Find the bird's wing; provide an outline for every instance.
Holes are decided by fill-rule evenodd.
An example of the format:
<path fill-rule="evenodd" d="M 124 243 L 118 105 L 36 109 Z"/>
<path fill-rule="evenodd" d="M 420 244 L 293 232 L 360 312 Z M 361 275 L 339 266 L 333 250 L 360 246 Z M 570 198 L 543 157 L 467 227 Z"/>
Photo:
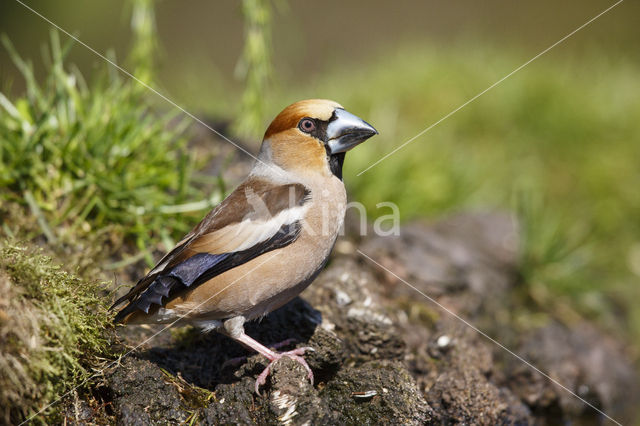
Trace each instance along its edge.
<path fill-rule="evenodd" d="M 117 300 L 112 308 L 125 301 L 130 303 L 116 315 L 116 321 L 122 320 L 130 313 L 138 309 L 148 313 L 152 304 L 162 306 L 188 288 L 193 288 L 219 274 L 243 264 L 264 253 L 291 244 L 298 236 L 310 193 L 303 184 L 277 184 L 253 178 L 248 180 L 240 186 L 215 208 L 144 277 L 125 295 Z"/>

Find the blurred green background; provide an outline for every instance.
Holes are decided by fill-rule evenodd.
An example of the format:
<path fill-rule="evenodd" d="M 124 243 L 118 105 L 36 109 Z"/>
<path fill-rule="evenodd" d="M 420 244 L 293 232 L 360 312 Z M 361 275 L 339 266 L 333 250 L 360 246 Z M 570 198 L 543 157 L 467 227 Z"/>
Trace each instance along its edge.
<path fill-rule="evenodd" d="M 231 135 L 257 151 L 262 130 L 285 105 L 303 98 L 332 98 L 375 125 L 381 135 L 350 154 L 344 175 L 352 199 L 362 201 L 375 218 L 377 202 L 394 201 L 399 205 L 403 219 L 434 218 L 459 210 L 507 209 L 520 215 L 523 232 L 522 276 L 537 304 L 553 310 L 568 306 L 579 315 L 596 319 L 611 332 L 636 342 L 640 336 L 640 119 L 640 2 L 626 1 L 366 173 L 358 173 L 614 3 L 609 1 L 529 2 L 497 1 L 411 2 L 333 1 L 315 2 L 257 1 L 157 1 L 151 13 L 147 2 L 27 1 L 26 3 L 100 52 L 106 53 L 193 114 L 216 121 L 233 120 Z M 9 0 L 0 3 L 0 31 L 8 37 L 19 55 L 33 63 L 35 81 L 43 81 L 49 72 L 42 53 L 50 43 L 50 25 L 16 2 Z M 181 205 L 204 196 L 182 181 L 180 188 L 159 180 L 164 195 L 113 190 L 125 203 L 133 199 L 150 203 L 146 211 L 169 204 Z M 138 235 L 147 234 L 167 245 L 186 229 L 166 207 L 160 216 L 125 225 Z M 10 100 L 22 97 L 27 85 L 6 49 L 0 50 L 0 89 Z M 84 47 L 73 43 L 64 60 L 66 69 L 75 64 L 86 80 L 107 73 L 104 62 Z M 104 95 L 104 104 L 150 106 L 173 119 L 180 115 L 169 105 L 143 90 L 147 105 Z M 167 162 L 198 171 L 198 159 L 165 158 L 156 148 L 147 164 L 155 164 L 161 175 Z M 81 218 L 95 218 L 94 224 L 129 220 L 90 204 Z M 33 199 L 47 214 L 57 209 L 44 190 Z M 99 90 L 127 85 L 125 77 L 106 76 Z M 130 22 L 134 6 L 144 11 L 140 22 Z M 141 118 L 133 107 L 127 116 L 132 124 Z M 176 179 L 191 179 L 190 171 L 177 171 Z M 161 138 L 180 153 L 184 145 Z M 148 173 L 144 168 L 130 175 L 133 181 Z M 156 26 L 145 27 L 144 16 L 154 17 Z M 131 134 L 132 140 L 146 141 L 150 135 Z M 149 240 L 137 238 L 138 249 L 143 249 Z M 97 173 L 93 183 L 109 178 Z M 91 98 L 91 83 L 83 96 Z M 133 162 L 147 162 L 143 154 Z M 63 47 L 68 37 L 60 35 Z"/>

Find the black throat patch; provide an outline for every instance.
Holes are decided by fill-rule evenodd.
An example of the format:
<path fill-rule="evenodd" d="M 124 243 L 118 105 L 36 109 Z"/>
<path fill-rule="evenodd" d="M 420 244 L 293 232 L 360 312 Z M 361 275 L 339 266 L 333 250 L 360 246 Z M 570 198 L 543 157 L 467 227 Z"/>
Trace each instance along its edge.
<path fill-rule="evenodd" d="M 341 152 L 343 153 L 339 153 L 331 155 L 328 154 L 329 167 L 333 175 L 342 180 L 342 173 L 343 165 L 346 152 Z"/>
<path fill-rule="evenodd" d="M 327 154 L 327 158 L 330 170 L 336 177 L 342 180 L 342 172 L 345 156 L 345 152 L 335 154 L 331 154 L 328 145 L 328 141 L 327 130 L 329 123 L 337 118 L 335 111 L 334 111 L 330 119 L 326 121 L 317 121 L 317 128 L 315 136 L 324 143 Z"/>

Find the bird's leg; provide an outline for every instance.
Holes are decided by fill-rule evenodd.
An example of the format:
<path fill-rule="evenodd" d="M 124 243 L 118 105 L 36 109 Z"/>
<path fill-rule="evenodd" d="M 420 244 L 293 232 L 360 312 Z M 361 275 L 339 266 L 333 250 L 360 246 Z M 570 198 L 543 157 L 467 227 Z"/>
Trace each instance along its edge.
<path fill-rule="evenodd" d="M 235 317 L 224 322 L 224 333 L 244 346 L 261 354 L 267 358 L 270 362 L 263 372 L 256 378 L 255 391 L 260 396 L 259 387 L 265 383 L 268 376 L 274 363 L 283 357 L 286 356 L 298 362 L 307 370 L 309 379 L 313 385 L 313 375 L 312 371 L 302 356 L 305 352 L 309 350 L 313 351 L 315 349 L 308 347 L 298 348 L 290 351 L 279 353 L 268 348 L 246 334 L 243 327 L 244 321 L 244 317 Z"/>
<path fill-rule="evenodd" d="M 246 356 L 235 357 L 227 360 L 222 364 L 222 370 L 230 366 L 238 366 L 246 361 L 248 357 Z M 269 348 L 273 350 L 282 348 L 287 346 L 298 341 L 294 338 L 289 338 L 283 341 L 269 345 Z"/>
<path fill-rule="evenodd" d="M 265 383 L 268 376 L 274 363 L 283 357 L 286 356 L 300 363 L 308 372 L 308 377 L 313 385 L 313 375 L 312 371 L 302 356 L 307 350 L 313 350 L 313 348 L 308 347 L 298 348 L 290 351 L 282 352 L 276 352 L 268 348 L 244 333 L 235 340 L 263 355 L 270 361 L 268 365 L 258 377 L 256 380 L 255 389 L 256 393 L 260 395 L 259 387 Z"/>

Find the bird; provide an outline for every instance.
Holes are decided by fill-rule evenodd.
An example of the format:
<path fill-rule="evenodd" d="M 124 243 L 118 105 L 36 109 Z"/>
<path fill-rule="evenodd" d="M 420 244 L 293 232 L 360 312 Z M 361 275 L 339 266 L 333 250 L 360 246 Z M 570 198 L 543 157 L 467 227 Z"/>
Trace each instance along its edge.
<path fill-rule="evenodd" d="M 208 331 L 215 330 L 266 357 L 270 362 L 256 380 L 254 389 L 258 394 L 276 361 L 286 356 L 303 365 L 313 385 L 313 372 L 304 359 L 305 352 L 314 349 L 306 347 L 284 352 L 276 352 L 246 334 L 244 330 L 245 322 L 261 318 L 290 301 L 311 284 L 326 264 L 344 221 L 347 199 L 342 170 L 346 152 L 378 133 L 374 127 L 333 101 L 322 99 L 308 99 L 291 104 L 275 117 L 267 129 L 254 165 L 246 179 L 219 204 L 123 296 L 116 300 L 111 309 L 128 302 L 115 316 L 114 322 L 125 324 L 190 324 Z"/>

